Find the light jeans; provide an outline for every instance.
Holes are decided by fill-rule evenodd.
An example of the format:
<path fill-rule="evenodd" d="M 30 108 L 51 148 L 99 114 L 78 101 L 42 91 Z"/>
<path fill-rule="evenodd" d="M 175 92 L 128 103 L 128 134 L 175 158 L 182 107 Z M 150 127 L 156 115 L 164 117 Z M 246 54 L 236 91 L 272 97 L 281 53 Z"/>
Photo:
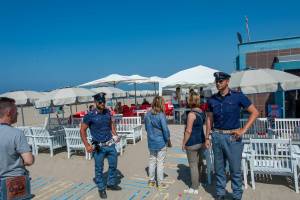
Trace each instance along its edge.
<path fill-rule="evenodd" d="M 223 134 L 216 131 L 212 132 L 212 145 L 214 156 L 216 180 L 216 195 L 222 196 L 226 194 L 226 185 L 227 181 L 225 173 L 225 169 L 226 161 L 228 161 L 229 165 L 230 172 L 231 178 L 231 186 L 233 191 L 232 196 L 236 199 L 242 199 L 243 190 L 242 187 L 242 182 L 241 163 L 243 147 L 242 138 L 237 139 L 233 136 L 229 134 Z"/>
<path fill-rule="evenodd" d="M 160 185 L 164 178 L 164 162 L 166 157 L 167 149 L 165 146 L 164 148 L 158 151 L 156 151 L 150 150 L 149 165 L 149 177 L 150 181 L 155 181 L 155 171 L 157 167 L 157 184 Z"/>

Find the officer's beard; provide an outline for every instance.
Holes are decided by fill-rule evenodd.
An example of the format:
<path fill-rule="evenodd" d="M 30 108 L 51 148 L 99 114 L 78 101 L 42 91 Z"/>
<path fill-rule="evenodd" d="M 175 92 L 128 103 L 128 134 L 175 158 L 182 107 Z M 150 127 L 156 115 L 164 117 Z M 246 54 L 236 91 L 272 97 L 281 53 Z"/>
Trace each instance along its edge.
<path fill-rule="evenodd" d="M 103 111 L 105 109 L 105 105 L 103 104 L 101 104 L 97 103 L 96 106 L 99 111 Z"/>

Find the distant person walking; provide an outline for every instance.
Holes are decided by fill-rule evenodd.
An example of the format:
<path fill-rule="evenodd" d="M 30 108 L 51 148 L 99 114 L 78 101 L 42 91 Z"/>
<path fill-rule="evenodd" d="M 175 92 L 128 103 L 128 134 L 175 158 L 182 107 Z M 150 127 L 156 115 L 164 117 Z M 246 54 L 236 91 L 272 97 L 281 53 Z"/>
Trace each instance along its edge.
<path fill-rule="evenodd" d="M 10 98 L 0 97 L 0 139 L 1 137 L 0 144 L 0 178 L 7 177 L 12 177 L 17 176 L 28 175 L 28 171 L 25 168 L 25 166 L 31 166 L 34 162 L 34 157 L 32 154 L 31 149 L 29 145 L 23 132 L 20 130 L 11 126 L 13 124 L 17 122 L 17 108 L 15 104 L 15 100 Z"/>
<path fill-rule="evenodd" d="M 150 153 L 149 162 L 149 181 L 148 183 L 150 187 L 154 187 L 156 185 L 155 176 L 155 172 L 157 169 L 157 186 L 159 190 L 165 188 L 166 188 L 166 184 L 163 182 L 164 178 L 164 162 L 166 157 L 167 151 L 167 146 L 171 147 L 170 138 L 170 133 L 167 125 L 167 121 L 166 117 L 164 113 L 164 99 L 160 96 L 156 96 L 153 100 L 152 105 L 152 109 L 146 113 L 145 118 L 145 127 L 147 134 L 148 148 Z"/>
<path fill-rule="evenodd" d="M 188 115 L 186 123 L 186 128 L 184 134 L 182 145 L 182 149 L 186 151 L 190 169 L 191 179 L 192 184 L 190 188 L 184 191 L 185 193 L 194 194 L 198 194 L 199 182 L 199 177 L 203 171 L 203 152 L 204 148 L 205 138 L 203 127 L 205 120 L 205 115 L 199 107 L 200 105 L 200 97 L 197 93 L 192 91 L 189 96 L 188 101 L 189 108 L 192 108 Z"/>
<path fill-rule="evenodd" d="M 180 116 L 180 112 L 177 110 L 180 108 L 181 104 L 181 91 L 180 87 L 177 87 L 175 92 L 172 93 L 172 96 L 171 101 L 173 105 L 174 111 L 174 117 L 175 121 L 178 121 L 180 119 L 179 114 Z M 181 123 L 180 121 L 179 123 Z"/>

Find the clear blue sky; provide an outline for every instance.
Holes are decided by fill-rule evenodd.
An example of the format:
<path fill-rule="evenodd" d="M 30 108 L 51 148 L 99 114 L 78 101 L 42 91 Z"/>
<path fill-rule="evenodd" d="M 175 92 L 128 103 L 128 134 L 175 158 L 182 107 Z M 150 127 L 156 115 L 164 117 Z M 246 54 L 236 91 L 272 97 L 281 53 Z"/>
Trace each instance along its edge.
<path fill-rule="evenodd" d="M 45 0 L 30 0 L 8 1 L 0 0 L 0 66 L 1 70 L 0 93 L 12 90 L 26 89 L 37 90 L 46 90 L 78 84 L 97 79 L 112 73 L 129 74 L 138 74 L 146 76 L 158 75 L 163 77 L 168 76 L 180 70 L 200 64 L 212 67 L 229 72 L 234 70 L 234 62 L 237 51 L 237 45 L 236 32 L 241 32 L 246 39 L 244 16 L 248 16 L 252 40 L 260 40 L 296 36 L 300 35 L 300 22 L 299 1 L 286 1 L 280 3 L 276 1 L 226 1 L 179 1 L 153 0 L 119 1 L 111 0 L 107 1 Z"/>

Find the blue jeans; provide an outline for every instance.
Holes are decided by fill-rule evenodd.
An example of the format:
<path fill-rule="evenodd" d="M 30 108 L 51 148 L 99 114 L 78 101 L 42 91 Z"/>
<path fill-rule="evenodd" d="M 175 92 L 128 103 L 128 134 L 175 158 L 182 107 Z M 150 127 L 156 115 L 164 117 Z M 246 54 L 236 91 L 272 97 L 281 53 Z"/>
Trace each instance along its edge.
<path fill-rule="evenodd" d="M 114 144 L 110 146 L 104 146 L 100 148 L 99 152 L 94 152 L 93 156 L 95 161 L 95 182 L 97 185 L 99 190 L 105 190 L 106 188 L 106 184 L 104 180 L 103 173 L 104 158 L 107 157 L 109 165 L 108 176 L 107 185 L 116 185 L 116 179 L 117 159 L 117 152 L 115 148 L 115 144 Z"/>
<path fill-rule="evenodd" d="M 233 192 L 233 198 L 242 199 L 243 190 L 242 189 L 242 182 L 241 163 L 243 147 L 242 139 L 240 138 L 236 139 L 235 136 L 228 134 L 223 134 L 216 131 L 212 133 L 212 146 L 214 155 L 214 159 L 216 178 L 216 194 L 221 196 L 225 195 L 226 180 L 225 169 L 226 159 L 229 164 L 229 168 L 231 176 L 231 185 Z"/>

